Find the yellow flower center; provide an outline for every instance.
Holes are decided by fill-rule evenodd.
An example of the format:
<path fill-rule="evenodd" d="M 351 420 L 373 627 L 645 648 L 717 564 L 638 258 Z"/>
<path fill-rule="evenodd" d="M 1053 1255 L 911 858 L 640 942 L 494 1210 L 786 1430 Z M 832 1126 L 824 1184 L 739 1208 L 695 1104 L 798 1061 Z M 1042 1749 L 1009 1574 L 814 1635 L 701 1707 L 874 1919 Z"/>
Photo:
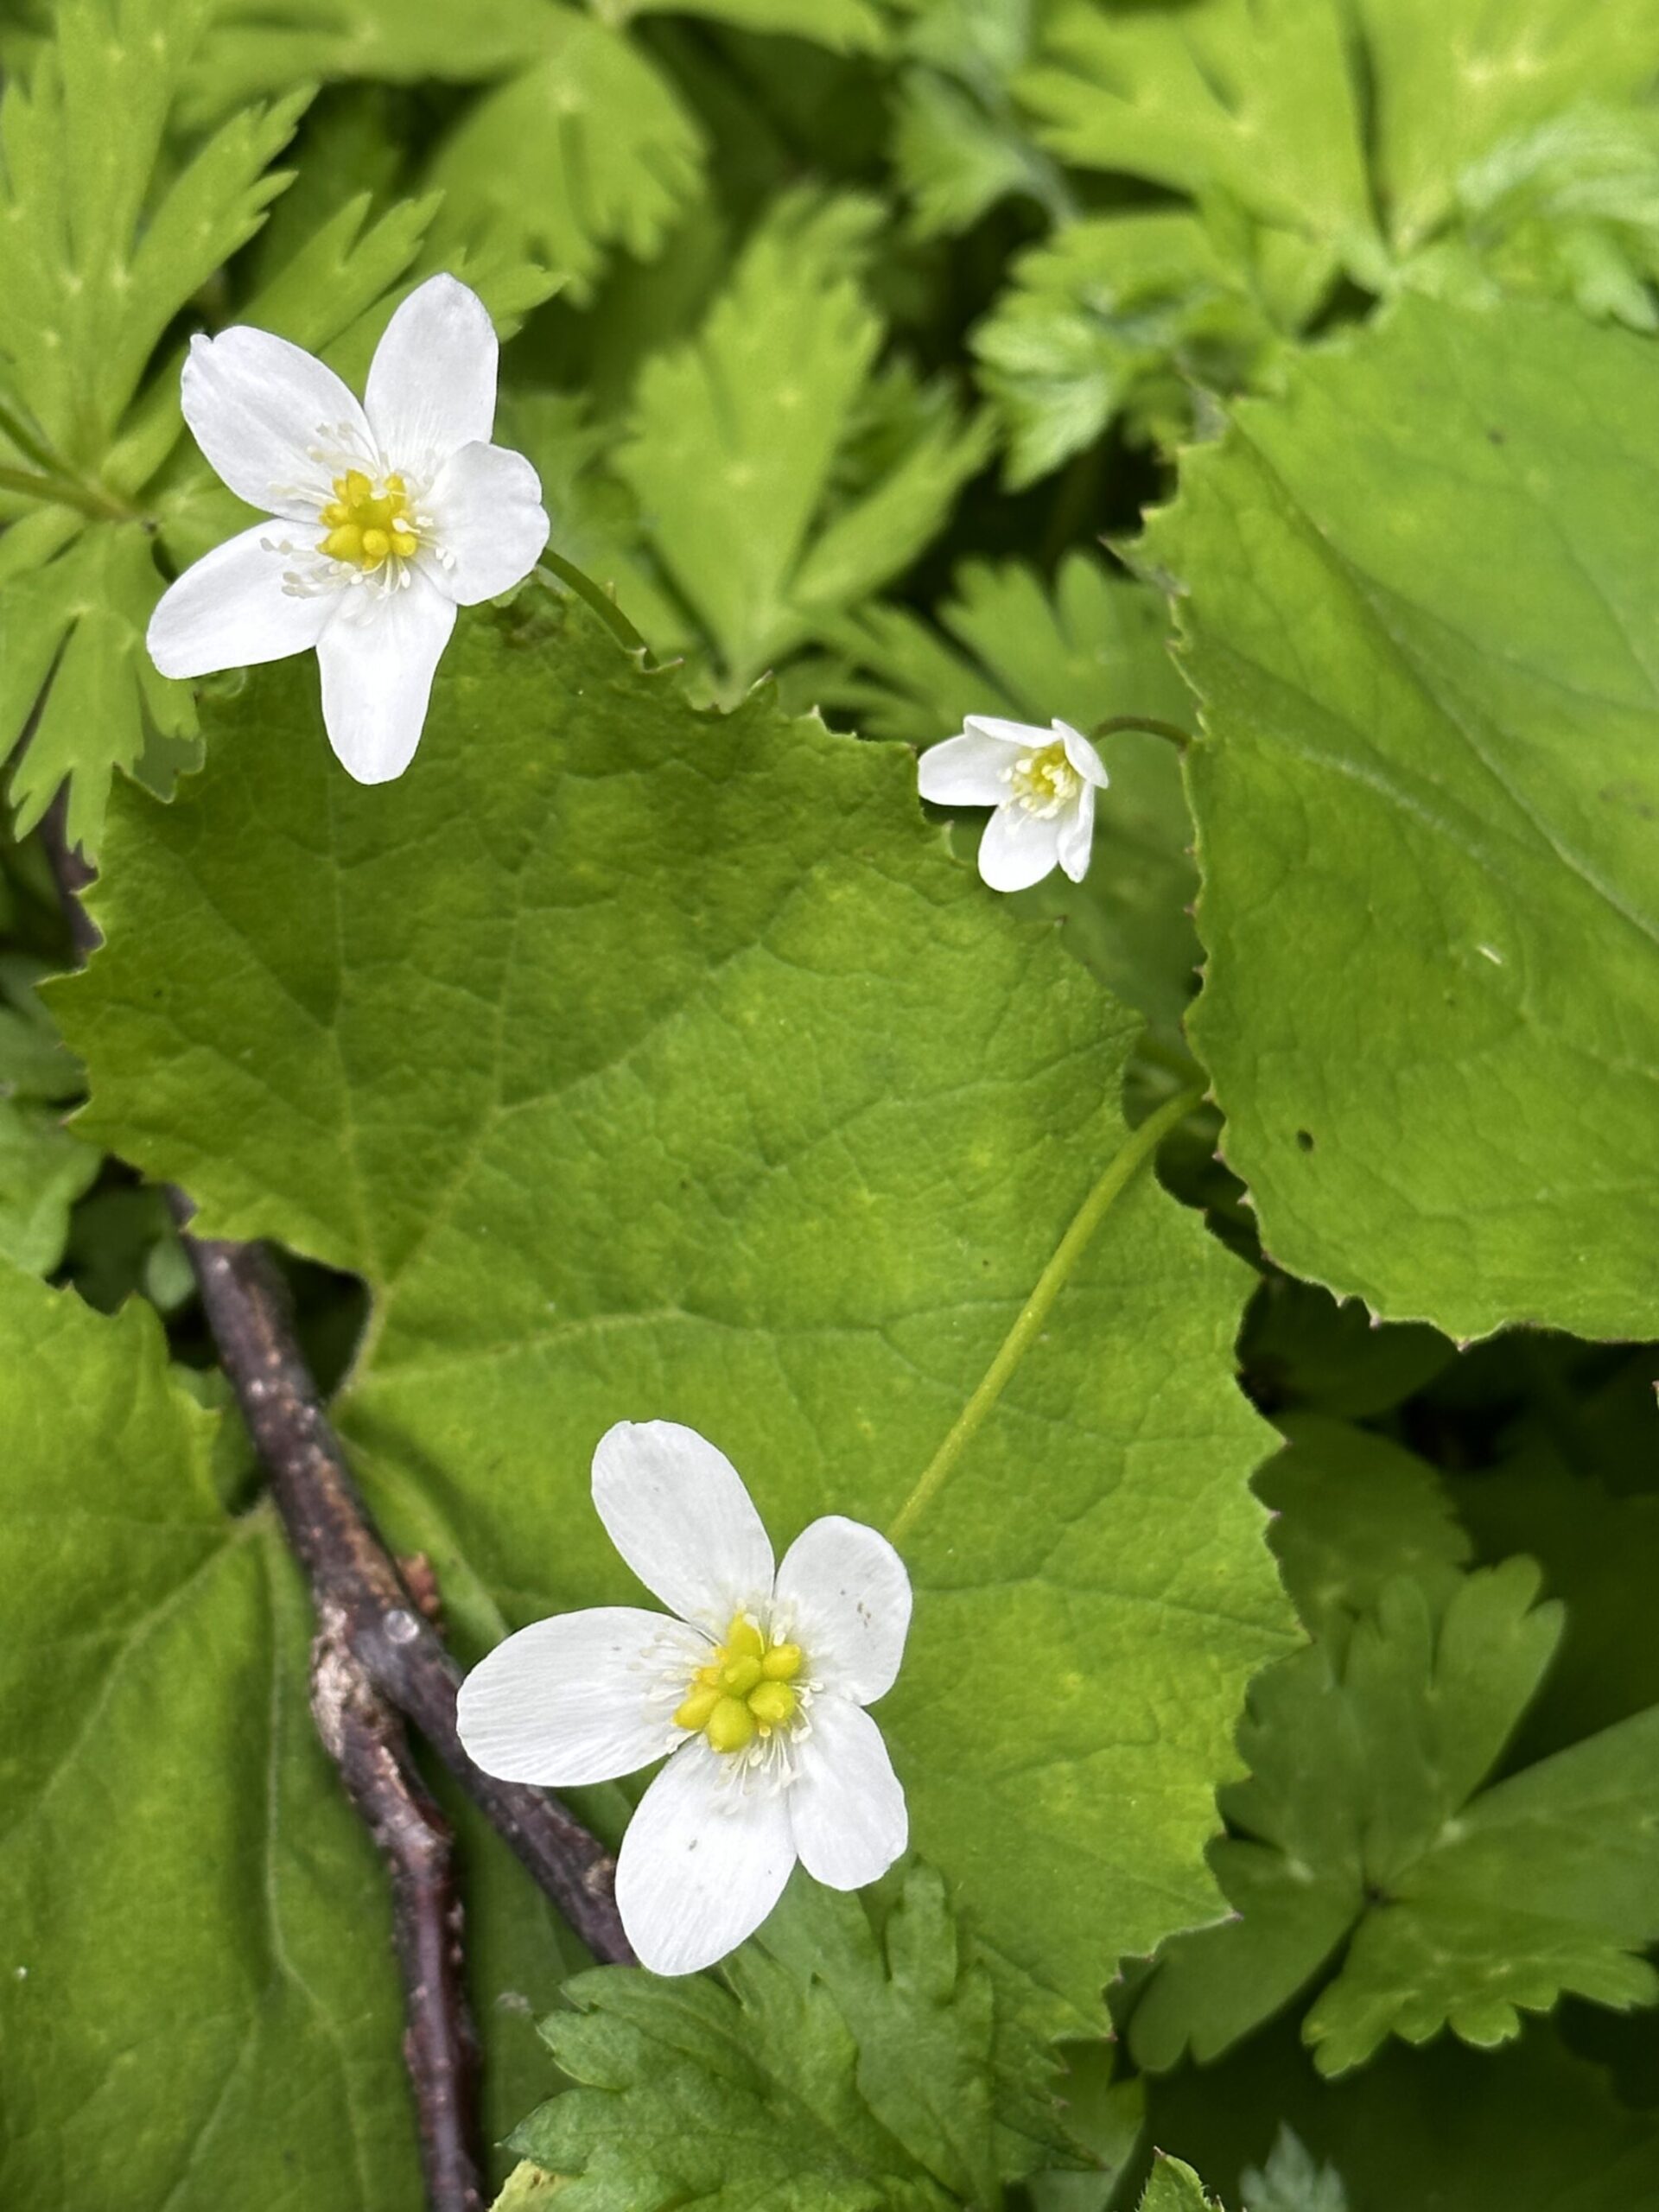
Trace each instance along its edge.
<path fill-rule="evenodd" d="M 703 1734 L 715 1751 L 734 1754 L 794 1723 L 802 1701 L 794 1684 L 802 1673 L 805 1660 L 799 1645 L 780 1640 L 769 1643 L 757 1624 L 745 1614 L 734 1618 L 724 1641 L 694 1674 L 686 1697 L 673 1716 L 677 1726 Z"/>
<path fill-rule="evenodd" d="M 1082 779 L 1067 757 L 1063 741 L 1057 741 L 1038 751 L 1020 756 L 1005 775 L 1016 798 L 1028 812 L 1044 818 L 1051 817 L 1077 798 Z"/>
<path fill-rule="evenodd" d="M 329 527 L 318 549 L 330 557 L 372 573 L 390 557 L 408 558 L 415 553 L 420 542 L 408 512 L 406 486 L 399 474 L 387 475 L 379 491 L 366 473 L 354 468 L 334 480 L 334 499 L 321 510 L 321 520 Z"/>

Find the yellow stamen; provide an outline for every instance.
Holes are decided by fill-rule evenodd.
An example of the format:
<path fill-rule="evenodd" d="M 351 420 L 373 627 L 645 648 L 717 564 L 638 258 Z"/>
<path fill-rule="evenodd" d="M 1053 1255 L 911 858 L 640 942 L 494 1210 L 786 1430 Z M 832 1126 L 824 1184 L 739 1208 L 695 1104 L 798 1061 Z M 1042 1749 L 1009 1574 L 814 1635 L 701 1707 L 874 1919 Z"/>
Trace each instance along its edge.
<path fill-rule="evenodd" d="M 805 1657 L 799 1646 L 785 1641 L 771 1644 L 755 1619 L 745 1613 L 734 1616 L 722 1643 L 692 1675 L 684 1699 L 673 1716 L 677 1726 L 704 1734 L 713 1750 L 736 1754 L 797 1721 L 803 1711 L 803 1693 L 790 1685 L 804 1671 Z"/>
<path fill-rule="evenodd" d="M 705 1724 L 707 1737 L 715 1751 L 729 1753 L 743 1749 L 756 1737 L 758 1723 L 748 1705 L 736 1697 L 722 1696 L 717 1700 Z"/>
<path fill-rule="evenodd" d="M 352 469 L 333 481 L 334 498 L 322 507 L 319 519 L 327 526 L 327 535 L 319 542 L 319 550 L 331 558 L 372 573 L 391 556 L 406 560 L 418 550 L 419 539 L 408 510 L 408 494 L 403 477 L 396 473 L 388 475 L 378 493 L 373 480 L 362 470 Z"/>
<path fill-rule="evenodd" d="M 1051 817 L 1077 796 L 1082 779 L 1067 756 L 1063 741 L 1058 741 L 1031 753 L 1020 755 L 1004 774 L 1014 795 L 1027 811 L 1041 818 Z"/>

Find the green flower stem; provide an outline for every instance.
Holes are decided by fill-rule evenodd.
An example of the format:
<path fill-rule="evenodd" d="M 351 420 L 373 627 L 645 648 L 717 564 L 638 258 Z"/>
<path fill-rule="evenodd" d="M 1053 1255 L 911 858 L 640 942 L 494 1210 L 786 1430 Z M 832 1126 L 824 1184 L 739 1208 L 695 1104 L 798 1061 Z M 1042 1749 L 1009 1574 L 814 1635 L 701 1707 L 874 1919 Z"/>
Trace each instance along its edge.
<path fill-rule="evenodd" d="M 1059 1294 L 1108 1211 L 1167 1134 L 1204 1100 L 1204 1086 L 1192 1086 L 1167 1100 L 1131 1133 L 1085 1198 L 981 1381 L 887 1529 L 889 1539 L 898 1547 L 907 1537 L 993 1408 L 1028 1349 L 1039 1336 Z"/>
<path fill-rule="evenodd" d="M 1132 715 L 1109 717 L 1096 724 L 1090 734 L 1092 739 L 1098 739 L 1119 731 L 1131 729 L 1160 735 L 1183 750 L 1192 742 L 1192 734 L 1173 724 L 1154 718 Z"/>
<path fill-rule="evenodd" d="M 625 648 L 631 651 L 648 651 L 647 642 L 620 610 L 614 599 L 576 566 L 548 548 L 541 555 L 541 564 L 553 573 L 562 583 L 592 609 Z"/>

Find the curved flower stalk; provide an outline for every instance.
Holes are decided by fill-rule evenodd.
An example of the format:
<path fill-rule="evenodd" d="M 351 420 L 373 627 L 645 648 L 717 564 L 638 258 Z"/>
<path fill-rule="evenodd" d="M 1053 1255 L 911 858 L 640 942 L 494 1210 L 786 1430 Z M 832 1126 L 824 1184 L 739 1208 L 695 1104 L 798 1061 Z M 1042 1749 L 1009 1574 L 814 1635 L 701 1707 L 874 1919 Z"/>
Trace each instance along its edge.
<path fill-rule="evenodd" d="M 815 1521 L 791 1544 L 780 1566 L 745 1484 L 728 1459 L 691 1428 L 658 1421 L 617 1424 L 600 1442 L 592 1467 L 594 1506 L 624 1560 L 675 1617 L 620 1605 L 543 1619 L 507 1638 L 469 1675 L 460 1691 L 459 1732 L 474 1761 L 496 1777 L 563 1788 L 617 1777 L 671 1754 L 635 1812 L 619 1854 L 615 1891 L 625 1929 L 641 1962 L 661 1974 L 683 1974 L 711 1965 L 747 1938 L 772 1910 L 797 1860 L 827 1886 L 850 1891 L 878 1878 L 906 1847 L 907 1808 L 880 1731 L 864 1708 L 891 1688 L 901 1660 L 912 1608 L 909 1579 L 896 1551 L 875 1529 L 836 1516 Z"/>
<path fill-rule="evenodd" d="M 1073 881 L 1081 881 L 1089 868 L 1096 791 L 1107 788 L 1109 778 L 1095 747 L 1076 729 L 1057 719 L 1049 729 L 994 717 L 969 715 L 961 734 L 929 748 L 918 763 L 920 796 L 938 804 L 995 807 L 979 846 L 978 866 L 982 880 L 993 889 L 1007 892 L 1028 888 L 1059 866 Z"/>
<path fill-rule="evenodd" d="M 505 592 L 533 568 L 549 534 L 537 473 L 522 455 L 492 445 L 499 345 L 484 302 L 455 278 L 440 274 L 416 289 L 394 314 L 374 354 L 361 404 L 332 370 L 294 344 L 248 326 L 194 340 L 182 376 L 182 410 L 205 457 L 232 491 L 268 518 L 198 560 L 163 595 L 149 626 L 148 650 L 163 676 L 188 678 L 316 650 L 328 739 L 344 766 L 361 783 L 388 781 L 404 772 L 419 741 L 436 664 L 453 630 L 457 610 Z"/>

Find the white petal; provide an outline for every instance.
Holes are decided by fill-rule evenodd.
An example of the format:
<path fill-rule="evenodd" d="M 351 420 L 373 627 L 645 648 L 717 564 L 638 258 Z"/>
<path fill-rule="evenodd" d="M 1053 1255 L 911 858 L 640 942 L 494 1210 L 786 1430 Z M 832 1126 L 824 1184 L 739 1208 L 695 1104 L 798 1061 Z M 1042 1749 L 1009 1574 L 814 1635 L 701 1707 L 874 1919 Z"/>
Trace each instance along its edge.
<path fill-rule="evenodd" d="M 911 1616 L 912 1595 L 909 1576 L 899 1554 L 885 1536 L 867 1525 L 835 1515 L 812 1522 L 791 1545 L 778 1572 L 773 1619 L 805 1652 L 808 1672 L 830 1692 L 867 1705 L 885 1694 L 899 1672 Z"/>
<path fill-rule="evenodd" d="M 315 524 L 341 461 L 372 458 L 368 426 L 356 397 L 332 370 L 296 345 L 262 330 L 238 325 L 213 338 L 194 338 L 181 377 L 181 404 L 185 417 L 205 457 L 231 490 L 254 507 Z"/>
<path fill-rule="evenodd" d="M 535 469 L 523 455 L 506 448 L 475 442 L 463 447 L 443 464 L 422 504 L 433 518 L 434 535 L 446 565 L 429 571 L 442 589 L 460 605 L 470 606 L 508 590 L 532 569 L 549 536 L 549 518 L 540 504 L 541 486 Z"/>
<path fill-rule="evenodd" d="M 964 732 L 985 735 L 1004 744 L 1031 749 L 1040 749 L 1052 741 L 1052 732 L 1040 727 L 992 716 L 969 715 L 964 717 Z"/>
<path fill-rule="evenodd" d="M 1046 877 L 1055 867 L 1058 855 L 1059 817 L 1039 817 L 1015 801 L 999 807 L 988 823 L 978 850 L 978 868 L 984 881 L 993 889 L 1010 893 L 1026 888 Z"/>
<path fill-rule="evenodd" d="M 732 1951 L 759 1927 L 776 1904 L 796 1861 L 788 1796 L 780 1789 L 743 1786 L 723 1757 L 697 1738 L 677 1753 L 649 1787 L 624 1837 L 617 1864 L 615 1892 L 625 1932 L 643 1964 L 659 1974 L 683 1974 L 705 1968 Z"/>
<path fill-rule="evenodd" d="M 416 289 L 395 311 L 375 353 L 366 382 L 364 407 L 390 467 L 427 474 L 465 444 L 489 440 L 494 416 L 499 346 L 488 312 L 477 295 L 450 275 L 436 275 Z"/>
<path fill-rule="evenodd" d="M 678 1621 L 639 1608 L 607 1606 L 543 1619 L 505 1639 L 467 1676 L 459 1692 L 457 1726 L 467 1754 L 488 1773 L 505 1779 L 560 1787 L 609 1780 L 634 1771 L 660 1758 L 674 1738 L 671 1719 L 696 1669 L 709 1655 L 708 1641 Z"/>
<path fill-rule="evenodd" d="M 1068 762 L 1088 783 L 1098 789 L 1106 789 L 1109 782 L 1108 772 L 1093 743 L 1085 735 L 1057 718 L 1052 726 L 1054 733 L 1062 739 Z"/>
<path fill-rule="evenodd" d="M 393 779 L 406 767 L 420 740 L 436 665 L 454 627 L 457 609 L 417 569 L 409 569 L 406 586 L 384 594 L 373 584 L 340 593 L 335 611 L 318 644 L 324 719 L 333 748 L 349 772 L 360 783 L 374 784 Z"/>
<path fill-rule="evenodd" d="M 613 1544 L 642 1583 L 683 1618 L 721 1637 L 735 1613 L 766 1605 L 771 1596 L 774 1560 L 769 1539 L 744 1483 L 726 1457 L 692 1429 L 673 1422 L 618 1423 L 601 1440 L 594 1458 L 592 1484 L 595 1506 Z"/>
<path fill-rule="evenodd" d="M 907 1810 L 902 1788 L 895 1775 L 879 1726 L 859 1706 L 836 1696 L 821 1695 L 813 1702 L 811 1726 L 798 1751 L 798 1772 L 788 1795 L 795 1848 L 812 1878 L 838 1891 L 855 1889 L 878 1878 L 906 1849 L 908 1835 Z"/>
<path fill-rule="evenodd" d="M 1074 806 L 1058 817 L 1058 853 L 1061 866 L 1071 880 L 1080 883 L 1086 874 L 1090 862 L 1095 812 L 1095 785 L 1084 783 Z"/>
<path fill-rule="evenodd" d="M 1011 765 L 1007 745 L 969 729 L 935 745 L 920 755 L 918 772 L 919 796 L 933 803 L 950 805 L 997 805 L 1008 797 L 1008 786 L 1002 778 Z"/>
<path fill-rule="evenodd" d="M 292 556 L 273 550 L 287 535 L 288 526 L 280 520 L 258 524 L 214 549 L 184 572 L 165 592 L 151 616 L 145 643 L 160 673 L 181 679 L 279 659 L 315 646 L 333 609 L 326 598 L 290 594 L 283 590 L 283 576 L 294 564 Z"/>

